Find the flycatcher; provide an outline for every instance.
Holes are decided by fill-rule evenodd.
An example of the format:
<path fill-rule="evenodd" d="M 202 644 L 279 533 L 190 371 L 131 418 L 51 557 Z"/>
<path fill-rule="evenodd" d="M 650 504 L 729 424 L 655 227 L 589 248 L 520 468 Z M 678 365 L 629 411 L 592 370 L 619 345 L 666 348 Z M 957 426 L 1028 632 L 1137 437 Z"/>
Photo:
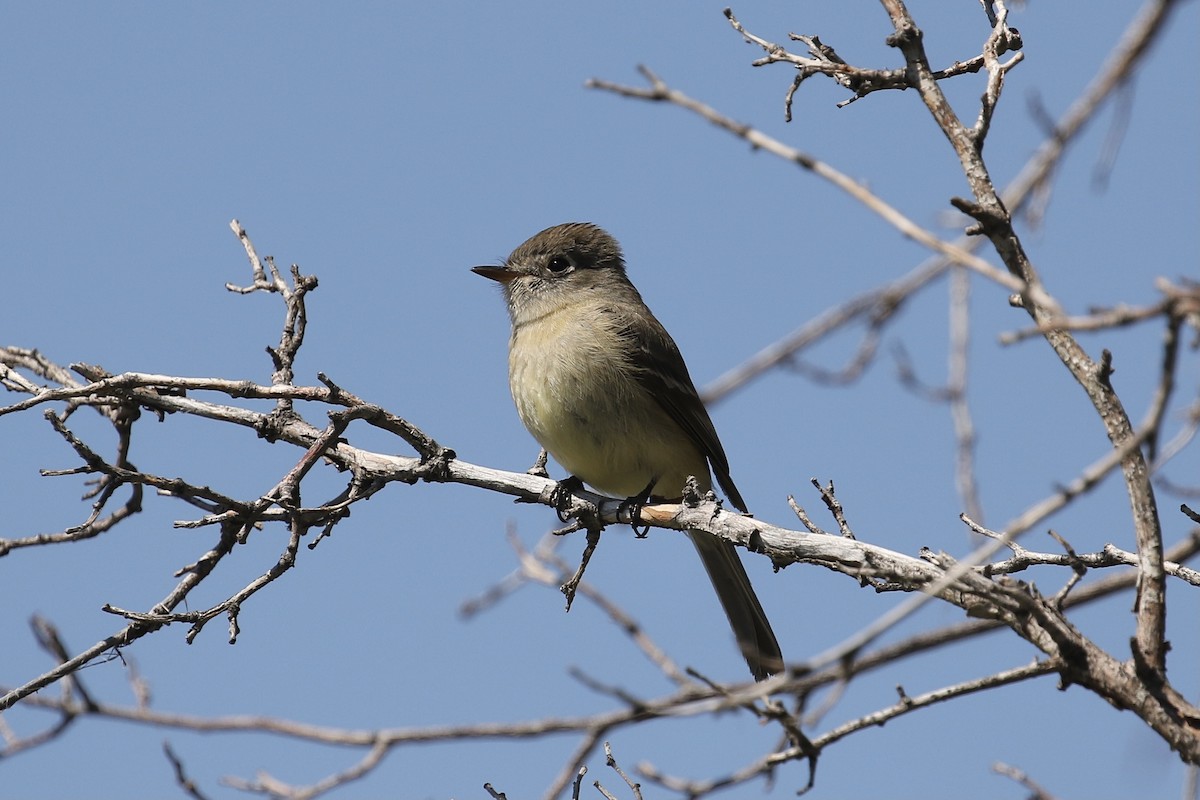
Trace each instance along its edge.
<path fill-rule="evenodd" d="M 746 512 L 745 503 L 730 477 L 727 457 L 677 346 L 627 277 L 622 252 L 614 237 L 590 223 L 567 223 L 543 230 L 515 249 L 502 266 L 479 266 L 472 271 L 501 283 L 512 322 L 509 358 L 510 389 L 521 420 L 540 445 L 567 471 L 604 494 L 620 497 L 680 498 L 688 476 L 694 476 L 702 492 L 711 489 L 710 468 L 733 506 Z M 761 680 L 783 668 L 780 647 L 733 545 L 702 530 L 689 531 L 755 679 Z"/>

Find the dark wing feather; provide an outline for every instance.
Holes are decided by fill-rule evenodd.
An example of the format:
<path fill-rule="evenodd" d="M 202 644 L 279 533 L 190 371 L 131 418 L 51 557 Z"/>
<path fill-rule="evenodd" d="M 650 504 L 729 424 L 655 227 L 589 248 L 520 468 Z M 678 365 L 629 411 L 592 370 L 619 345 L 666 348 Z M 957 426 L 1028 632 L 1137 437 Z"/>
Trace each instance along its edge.
<path fill-rule="evenodd" d="M 640 351 L 639 366 L 634 369 L 634 378 L 661 406 L 707 457 L 718 483 L 732 504 L 744 513 L 747 509 L 745 502 L 731 479 L 728 460 L 712 422 L 700 398 L 677 346 L 665 329 L 648 310 L 644 315 L 622 313 L 622 327 L 618 333 L 635 342 Z"/>

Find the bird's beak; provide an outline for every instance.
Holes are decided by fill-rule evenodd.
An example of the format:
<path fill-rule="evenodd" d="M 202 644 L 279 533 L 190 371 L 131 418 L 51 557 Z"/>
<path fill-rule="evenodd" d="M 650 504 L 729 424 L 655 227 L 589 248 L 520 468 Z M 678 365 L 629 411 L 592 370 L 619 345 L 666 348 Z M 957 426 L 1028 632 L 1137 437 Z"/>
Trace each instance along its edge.
<path fill-rule="evenodd" d="M 478 266 L 471 268 L 471 271 L 482 276 L 499 282 L 502 284 L 507 284 L 516 279 L 520 275 L 517 271 L 506 265 L 500 266 Z"/>

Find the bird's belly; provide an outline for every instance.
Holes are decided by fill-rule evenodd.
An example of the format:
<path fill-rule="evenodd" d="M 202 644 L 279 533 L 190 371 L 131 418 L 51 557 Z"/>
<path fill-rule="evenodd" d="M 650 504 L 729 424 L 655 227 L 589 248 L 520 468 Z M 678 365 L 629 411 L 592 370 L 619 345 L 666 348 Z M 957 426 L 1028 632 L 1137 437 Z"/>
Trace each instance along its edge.
<path fill-rule="evenodd" d="M 688 475 L 695 475 L 704 489 L 709 487 L 707 461 L 675 421 L 622 368 L 601 357 L 602 348 L 543 346 L 536 356 L 528 356 L 528 348 L 515 347 L 510 356 L 510 387 L 520 418 L 532 435 L 563 468 L 604 494 L 627 498 L 643 492 L 654 479 L 656 496 L 679 497 Z M 588 358 L 562 358 L 562 352 L 587 353 Z"/>

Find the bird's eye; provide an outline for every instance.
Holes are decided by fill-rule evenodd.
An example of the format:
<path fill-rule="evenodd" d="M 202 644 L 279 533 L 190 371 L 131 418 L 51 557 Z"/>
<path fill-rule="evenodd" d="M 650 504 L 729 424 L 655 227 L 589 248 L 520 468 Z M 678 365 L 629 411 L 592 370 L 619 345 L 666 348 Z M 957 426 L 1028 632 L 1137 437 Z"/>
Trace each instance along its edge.
<path fill-rule="evenodd" d="M 548 266 L 550 272 L 556 274 L 562 274 L 571 269 L 572 264 L 569 258 L 564 255 L 556 255 L 551 257 Z"/>

